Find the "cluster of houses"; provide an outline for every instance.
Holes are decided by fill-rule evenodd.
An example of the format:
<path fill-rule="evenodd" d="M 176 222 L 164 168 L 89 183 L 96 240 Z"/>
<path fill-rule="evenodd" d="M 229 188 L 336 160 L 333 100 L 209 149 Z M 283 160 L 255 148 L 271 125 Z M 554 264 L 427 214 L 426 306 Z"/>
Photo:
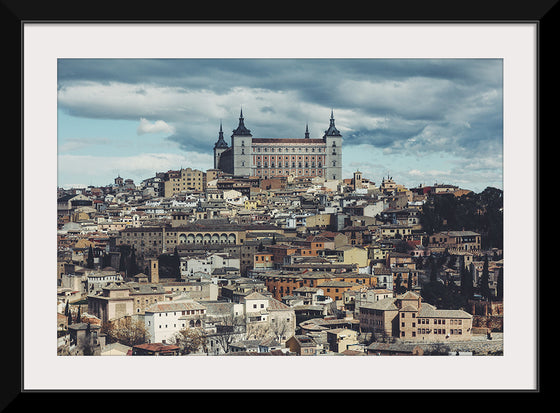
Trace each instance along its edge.
<path fill-rule="evenodd" d="M 475 326 L 473 311 L 439 309 L 422 300 L 421 289 L 428 276 L 421 265 L 431 255 L 445 253 L 462 257 L 454 267 L 446 268 L 446 279 L 458 279 L 461 265 L 468 266 L 475 281 L 481 277 L 483 265 L 480 234 L 469 231 L 452 231 L 434 234 L 424 233 L 420 217 L 422 205 L 430 196 L 460 196 L 466 192 L 450 184 L 408 189 L 386 177 L 378 187 L 356 171 L 352 179 L 328 180 L 321 178 L 284 177 L 265 179 L 239 178 L 214 170 L 203 172 L 188 168 L 156 175 L 138 185 L 118 177 L 113 185 L 97 188 L 58 190 L 58 347 L 60 355 L 242 355 L 253 354 L 276 355 L 416 355 L 429 354 L 444 344 L 448 350 L 459 343 L 470 343 L 479 333 L 486 337 L 487 329 Z M 502 263 L 498 259 L 490 265 L 490 288 L 494 288 Z M 493 307 L 488 311 L 498 314 L 503 309 Z"/>

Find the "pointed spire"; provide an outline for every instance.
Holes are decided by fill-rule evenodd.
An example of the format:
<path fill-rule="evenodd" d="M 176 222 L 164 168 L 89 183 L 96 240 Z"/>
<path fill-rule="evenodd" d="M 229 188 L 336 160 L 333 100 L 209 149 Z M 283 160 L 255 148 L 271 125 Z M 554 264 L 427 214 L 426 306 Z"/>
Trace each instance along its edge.
<path fill-rule="evenodd" d="M 309 139 L 309 134 L 308 125 L 306 122 L 306 126 L 305 137 L 307 139 Z"/>
<path fill-rule="evenodd" d="M 331 115 L 329 127 L 327 131 L 325 131 L 325 135 L 332 136 L 341 136 L 339 131 L 336 129 L 334 120 L 333 109 L 331 109 Z"/>
<path fill-rule="evenodd" d="M 228 146 L 225 140 L 224 139 L 222 127 L 222 122 L 220 119 L 220 127 L 218 141 L 215 143 L 214 148 L 227 148 Z"/>
<path fill-rule="evenodd" d="M 237 128 L 238 129 L 233 130 L 233 134 L 236 135 L 249 135 L 250 137 L 250 130 L 246 128 L 244 124 L 244 120 L 242 110 L 242 108 L 241 108 L 239 120 L 239 124 Z"/>

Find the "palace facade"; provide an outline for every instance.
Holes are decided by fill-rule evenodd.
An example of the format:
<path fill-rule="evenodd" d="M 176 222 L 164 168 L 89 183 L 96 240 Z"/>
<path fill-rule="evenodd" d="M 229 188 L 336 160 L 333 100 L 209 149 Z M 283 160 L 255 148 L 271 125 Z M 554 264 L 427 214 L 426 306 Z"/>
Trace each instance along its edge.
<path fill-rule="evenodd" d="M 329 127 L 321 138 L 310 138 L 308 127 L 303 138 L 253 138 L 250 130 L 245 127 L 242 110 L 241 112 L 238 125 L 231 136 L 231 146 L 228 145 L 224 138 L 221 123 L 218 140 L 214 146 L 214 168 L 236 176 L 248 176 L 265 178 L 295 176 L 304 177 L 322 177 L 329 180 L 335 180 L 342 179 L 342 136 L 336 128 L 332 110 Z"/>

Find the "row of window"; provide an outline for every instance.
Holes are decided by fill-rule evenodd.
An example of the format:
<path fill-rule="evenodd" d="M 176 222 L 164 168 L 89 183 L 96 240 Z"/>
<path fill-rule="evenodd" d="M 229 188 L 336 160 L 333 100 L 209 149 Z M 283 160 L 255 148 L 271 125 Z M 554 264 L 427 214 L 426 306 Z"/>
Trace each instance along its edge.
<path fill-rule="evenodd" d="M 193 320 L 192 319 L 189 323 L 189 327 L 200 327 L 202 324 L 200 320 L 197 320 L 196 322 Z M 158 325 L 158 327 L 159 329 L 164 328 L 168 328 L 168 325 L 166 324 L 162 324 Z M 181 323 L 181 326 L 179 326 L 184 328 L 186 325 L 185 323 Z M 173 328 L 177 328 L 177 324 L 173 324 Z M 151 324 L 150 320 L 149 322 L 148 320 L 148 326 L 152 325 Z"/>
<path fill-rule="evenodd" d="M 180 315 L 187 315 L 204 314 L 204 310 L 182 310 Z M 162 314 L 165 314 L 165 316 L 169 316 L 171 314 L 166 312 L 164 313 L 159 313 L 159 317 L 162 317 Z M 174 316 L 178 315 L 176 313 L 178 312 L 173 312 L 173 316 Z"/>
<path fill-rule="evenodd" d="M 272 155 L 268 156 L 269 155 L 264 155 L 262 158 L 264 160 L 277 160 L 281 161 L 283 157 L 285 161 L 286 160 L 290 160 L 290 156 L 285 155 L 287 156 L 282 157 L 281 155 L 276 156 Z M 325 156 L 317 156 L 311 155 L 313 156 L 297 156 L 297 159 L 300 160 L 304 159 L 307 160 L 311 159 L 312 160 L 318 160 L 325 159 Z M 254 156 L 257 160 L 261 160 L 261 158 L 261 156 Z M 296 160 L 296 156 L 291 156 L 291 160 Z"/>
<path fill-rule="evenodd" d="M 303 168 L 303 167 L 307 168 L 312 167 L 310 168 L 315 168 L 315 163 L 313 160 L 311 163 L 307 162 L 302 163 L 304 162 L 299 161 L 298 163 L 297 161 L 297 168 Z M 269 167 L 267 161 L 262 162 L 262 167 L 267 168 Z M 270 164 L 270 168 L 275 168 L 275 162 L 271 160 Z M 296 168 L 296 162 L 292 160 L 291 164 L 291 168 Z M 290 162 L 285 162 L 284 165 L 285 169 L 290 167 Z M 322 162 L 318 162 L 317 165 L 318 168 L 322 168 Z M 257 161 L 257 167 L 260 168 L 261 166 L 261 161 Z M 279 161 L 278 163 L 278 167 L 281 168 L 283 163 Z"/>
<path fill-rule="evenodd" d="M 307 153 L 311 152 L 312 153 L 317 152 L 321 153 L 322 152 L 326 152 L 326 148 L 316 147 L 307 148 L 303 148 L 293 147 L 291 150 L 294 154 L 296 152 L 301 153 L 305 152 Z M 278 148 L 270 147 L 272 148 L 264 147 L 262 149 L 263 152 L 269 152 L 274 153 L 275 151 L 280 152 L 291 152 L 289 148 Z M 253 152 L 261 153 L 261 147 L 257 146 L 253 148 Z M 333 143 L 333 147 L 336 147 L 336 144 Z M 241 146 L 245 146 L 243 141 Z"/>
<path fill-rule="evenodd" d="M 284 171 L 280 169 L 278 170 L 272 169 L 268 171 L 267 170 L 263 171 L 260 170 L 262 169 L 257 169 L 256 173 L 258 174 L 256 175 L 263 175 L 266 177 L 269 173 L 271 177 L 274 174 L 280 175 L 284 174 L 288 174 L 288 176 L 291 172 L 295 173 L 296 171 L 296 170 L 291 171 L 289 170 L 284 170 Z M 322 170 L 320 169 L 316 169 L 318 170 L 297 170 L 297 175 L 322 175 Z"/>
<path fill-rule="evenodd" d="M 447 320 L 449 325 L 462 325 L 462 320 L 460 319 L 452 319 L 448 320 L 444 319 L 433 319 L 433 324 L 436 325 L 445 325 Z M 428 318 L 419 318 L 418 320 L 418 324 L 430 324 L 430 319 Z"/>
<path fill-rule="evenodd" d="M 438 335 L 462 335 L 462 330 L 458 329 L 455 329 L 449 330 L 449 333 L 446 332 L 446 329 L 418 329 L 418 334 L 428 334 L 432 333 Z M 417 332 L 412 330 L 411 334 L 412 338 L 417 336 Z M 403 331 L 401 333 L 401 337 L 405 337 L 407 332 Z"/>

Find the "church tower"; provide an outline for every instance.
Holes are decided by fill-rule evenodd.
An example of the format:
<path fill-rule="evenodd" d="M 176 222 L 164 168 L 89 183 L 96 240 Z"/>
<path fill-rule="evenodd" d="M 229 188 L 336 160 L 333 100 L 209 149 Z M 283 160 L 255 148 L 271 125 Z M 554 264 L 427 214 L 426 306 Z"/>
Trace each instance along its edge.
<path fill-rule="evenodd" d="M 148 265 L 148 272 L 149 282 L 152 283 L 159 283 L 159 262 L 157 257 L 150 257 L 147 259 Z"/>
<path fill-rule="evenodd" d="M 325 132 L 323 139 L 326 145 L 325 168 L 325 178 L 328 180 L 338 180 L 342 179 L 342 136 L 335 126 L 335 122 L 332 109 L 329 128 Z"/>

